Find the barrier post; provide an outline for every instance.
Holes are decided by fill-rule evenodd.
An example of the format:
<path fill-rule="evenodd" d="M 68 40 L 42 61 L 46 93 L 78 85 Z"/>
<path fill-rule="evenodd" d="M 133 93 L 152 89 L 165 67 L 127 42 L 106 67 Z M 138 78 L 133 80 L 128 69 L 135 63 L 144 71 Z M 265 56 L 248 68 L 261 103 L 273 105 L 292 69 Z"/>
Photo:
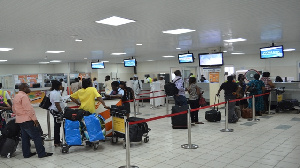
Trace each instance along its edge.
<path fill-rule="evenodd" d="M 269 100 L 268 114 L 270 115 L 271 114 L 276 114 L 273 112 L 271 112 L 271 93 L 272 91 L 269 92 L 269 98 L 268 96 Z"/>
<path fill-rule="evenodd" d="M 47 138 L 46 137 L 45 141 L 51 141 L 55 138 L 52 138 L 51 133 L 50 118 L 50 112 L 51 111 L 47 110 L 47 127 L 48 131 Z"/>
<path fill-rule="evenodd" d="M 137 114 L 136 109 L 136 102 L 135 97 L 133 102 L 134 104 L 134 116 L 135 118 Z"/>
<path fill-rule="evenodd" d="M 228 129 L 228 120 L 229 106 L 229 101 L 226 101 L 225 117 L 225 129 L 222 129 L 219 131 L 224 132 L 233 132 L 233 129 Z"/>
<path fill-rule="evenodd" d="M 252 98 L 252 109 L 253 113 L 252 111 L 253 114 L 252 119 L 248 119 L 248 121 L 258 121 L 261 119 L 257 119 L 255 113 L 256 115 L 255 104 L 255 95 L 253 95 Z"/>
<path fill-rule="evenodd" d="M 129 122 L 125 120 L 127 119 L 126 118 L 125 116 L 124 119 L 126 122 L 125 123 L 125 132 L 126 148 L 126 164 L 125 166 L 121 166 L 118 168 L 139 168 L 138 166 L 130 165 L 130 143 L 129 128 Z"/>
<path fill-rule="evenodd" d="M 192 144 L 191 143 L 191 119 L 190 110 L 189 108 L 187 114 L 187 118 L 188 134 L 188 144 L 185 144 L 181 145 L 182 148 L 187 149 L 197 149 L 198 147 L 198 145 Z"/>
<path fill-rule="evenodd" d="M 166 114 L 169 114 L 169 102 L 167 94 L 166 97 Z"/>

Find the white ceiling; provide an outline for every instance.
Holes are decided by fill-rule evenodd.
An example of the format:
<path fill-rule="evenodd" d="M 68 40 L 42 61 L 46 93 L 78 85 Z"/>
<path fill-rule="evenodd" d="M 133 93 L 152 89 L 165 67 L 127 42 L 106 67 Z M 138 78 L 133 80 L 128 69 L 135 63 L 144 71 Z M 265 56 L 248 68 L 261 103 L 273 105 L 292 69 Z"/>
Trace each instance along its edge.
<path fill-rule="evenodd" d="M 284 48 L 294 48 L 300 52 L 300 0 L 22 0 L 0 0 L 0 47 L 15 48 L 8 52 L 0 52 L 0 59 L 7 59 L 8 61 L 0 64 L 37 64 L 41 61 L 58 60 L 65 62 L 85 62 L 84 58 L 100 60 L 108 60 L 112 63 L 119 63 L 125 58 L 136 57 L 138 62 L 145 61 L 150 59 L 154 60 L 177 59 L 177 54 L 189 51 L 195 54 L 202 52 L 208 52 L 211 46 L 230 51 L 224 54 L 229 56 L 231 52 L 243 52 L 247 54 L 259 54 L 259 48 L 269 46 L 273 42 L 277 45 L 284 45 Z M 117 26 L 112 26 L 95 23 L 95 21 L 107 18 L 113 16 L 117 16 L 134 20 L 137 22 Z M 179 35 L 163 34 L 162 31 L 171 30 L 180 28 L 188 28 L 196 31 Z M 231 38 L 246 38 L 248 41 L 229 44 L 222 41 Z M 48 50 L 63 50 L 67 52 L 59 54 L 52 54 L 44 53 Z M 126 52 L 126 55 L 112 57 L 111 52 Z M 163 58 L 162 55 L 174 55 L 176 58 Z M 75 42 L 76 38 L 83 39 L 83 42 Z M 135 45 L 142 42 L 142 46 Z M 182 50 L 175 50 L 178 46 Z M 47 60 L 43 59 L 47 56 Z"/>

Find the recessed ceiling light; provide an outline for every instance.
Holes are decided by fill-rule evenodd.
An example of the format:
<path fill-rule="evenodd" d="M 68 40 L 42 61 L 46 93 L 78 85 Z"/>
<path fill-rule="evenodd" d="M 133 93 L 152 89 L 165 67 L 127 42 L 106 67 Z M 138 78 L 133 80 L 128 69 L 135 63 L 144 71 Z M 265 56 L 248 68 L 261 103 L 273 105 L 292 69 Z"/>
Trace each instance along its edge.
<path fill-rule="evenodd" d="M 228 51 L 223 51 L 225 53 Z"/>
<path fill-rule="evenodd" d="M 127 53 L 111 53 L 111 55 L 125 55 Z"/>
<path fill-rule="evenodd" d="M 8 60 L 0 60 L 0 62 L 6 62 Z"/>
<path fill-rule="evenodd" d="M 49 61 L 52 62 L 61 62 L 61 60 L 51 60 L 53 61 Z"/>
<path fill-rule="evenodd" d="M 83 58 L 86 59 L 88 58 Z"/>
<path fill-rule="evenodd" d="M 103 62 L 110 62 L 108 61 L 100 61 Z"/>
<path fill-rule="evenodd" d="M 47 64 L 51 62 L 49 62 L 38 62 L 41 64 Z"/>
<path fill-rule="evenodd" d="M 149 61 L 155 61 L 153 60 L 146 60 Z"/>
<path fill-rule="evenodd" d="M 113 16 L 99 21 L 95 21 L 96 23 L 100 23 L 114 26 L 117 26 L 133 22 L 136 22 L 133 20 L 131 20 L 115 16 Z"/>
<path fill-rule="evenodd" d="M 46 53 L 62 53 L 66 51 L 64 51 L 46 51 Z"/>
<path fill-rule="evenodd" d="M 240 38 L 236 38 L 238 39 L 233 39 L 223 40 L 226 42 L 232 42 L 230 43 L 234 42 L 238 42 L 245 41 L 248 39 Z"/>
<path fill-rule="evenodd" d="M 143 44 L 136 44 L 137 46 L 141 46 Z"/>
<path fill-rule="evenodd" d="M 15 48 L 0 48 L 0 51 L 10 51 L 14 49 Z"/>
<path fill-rule="evenodd" d="M 241 55 L 246 53 L 232 53 L 230 54 L 237 55 Z"/>
<path fill-rule="evenodd" d="M 167 58 L 172 57 L 176 57 L 174 56 L 161 56 Z"/>
<path fill-rule="evenodd" d="M 172 30 L 162 31 L 163 33 L 172 34 L 181 34 L 195 31 L 196 30 L 186 29 L 175 29 L 177 30 Z"/>
<path fill-rule="evenodd" d="M 295 51 L 295 49 L 291 49 L 293 48 L 289 49 L 285 49 L 282 51 Z"/>
<path fill-rule="evenodd" d="M 84 40 L 80 39 L 75 39 L 76 42 L 82 42 Z"/>
<path fill-rule="evenodd" d="M 179 50 L 180 49 L 182 48 L 175 48 Z"/>

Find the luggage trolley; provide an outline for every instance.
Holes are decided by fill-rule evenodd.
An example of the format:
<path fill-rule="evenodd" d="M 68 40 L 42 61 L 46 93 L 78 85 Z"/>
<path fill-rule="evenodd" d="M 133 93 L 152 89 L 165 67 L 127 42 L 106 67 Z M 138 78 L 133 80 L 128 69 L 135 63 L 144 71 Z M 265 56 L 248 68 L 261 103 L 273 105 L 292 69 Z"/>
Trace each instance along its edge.
<path fill-rule="evenodd" d="M 125 120 L 129 121 L 134 121 L 143 120 L 143 118 L 139 118 L 133 117 L 126 119 L 126 110 L 122 110 L 122 106 L 118 106 L 112 105 L 110 110 L 111 112 L 113 129 L 111 141 L 113 145 L 117 143 L 119 138 L 123 138 L 123 145 L 124 149 L 126 148 L 125 129 Z M 138 126 L 131 126 L 129 127 L 131 135 L 130 136 L 130 142 L 140 142 L 144 141 L 144 143 L 150 142 L 149 141 L 149 139 L 148 132 L 152 129 L 148 128 L 148 127 L 147 123 L 141 123 L 139 124 L 135 124 Z M 144 138 L 144 139 L 142 138 L 143 136 Z"/>
<path fill-rule="evenodd" d="M 62 134 L 62 139 L 61 152 L 64 153 L 69 153 L 69 148 L 72 146 L 84 146 L 83 144 L 85 140 L 86 145 L 93 147 L 94 150 L 97 150 L 99 145 L 99 142 L 105 140 L 105 138 L 102 140 L 93 141 L 93 142 L 88 141 L 87 137 L 84 132 L 84 131 L 86 131 L 81 129 L 85 126 L 84 125 L 81 121 L 76 120 L 76 121 L 69 120 L 63 115 L 57 115 L 58 121 L 60 121 L 62 124 L 63 129 Z M 72 130 L 72 134 L 77 135 L 77 143 L 73 141 L 74 144 L 68 144 L 66 140 L 66 123 L 68 124 L 72 123 L 72 122 L 78 126 L 78 129 L 74 130 Z M 80 139 L 78 139 L 78 136 L 80 136 Z M 76 115 L 75 113 L 74 118 Z M 73 113 L 72 116 L 73 118 Z M 102 130 L 102 125 L 101 127 Z M 99 124 L 101 125 L 103 124 Z"/>

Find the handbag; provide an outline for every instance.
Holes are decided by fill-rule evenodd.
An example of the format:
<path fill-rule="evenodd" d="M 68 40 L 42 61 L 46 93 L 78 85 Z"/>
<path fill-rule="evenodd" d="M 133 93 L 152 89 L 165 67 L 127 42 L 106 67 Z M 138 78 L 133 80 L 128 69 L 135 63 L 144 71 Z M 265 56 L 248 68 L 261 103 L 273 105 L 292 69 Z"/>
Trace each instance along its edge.
<path fill-rule="evenodd" d="M 254 83 L 248 88 L 248 92 L 253 93 L 255 93 L 257 90 Z"/>
<path fill-rule="evenodd" d="M 204 97 L 201 96 L 199 99 L 199 105 L 202 106 L 202 107 L 207 105 L 207 103 Z"/>
<path fill-rule="evenodd" d="M 48 109 L 52 104 L 50 101 L 50 97 L 48 97 L 45 95 L 42 101 L 39 105 L 39 107 L 44 109 L 48 110 Z"/>

